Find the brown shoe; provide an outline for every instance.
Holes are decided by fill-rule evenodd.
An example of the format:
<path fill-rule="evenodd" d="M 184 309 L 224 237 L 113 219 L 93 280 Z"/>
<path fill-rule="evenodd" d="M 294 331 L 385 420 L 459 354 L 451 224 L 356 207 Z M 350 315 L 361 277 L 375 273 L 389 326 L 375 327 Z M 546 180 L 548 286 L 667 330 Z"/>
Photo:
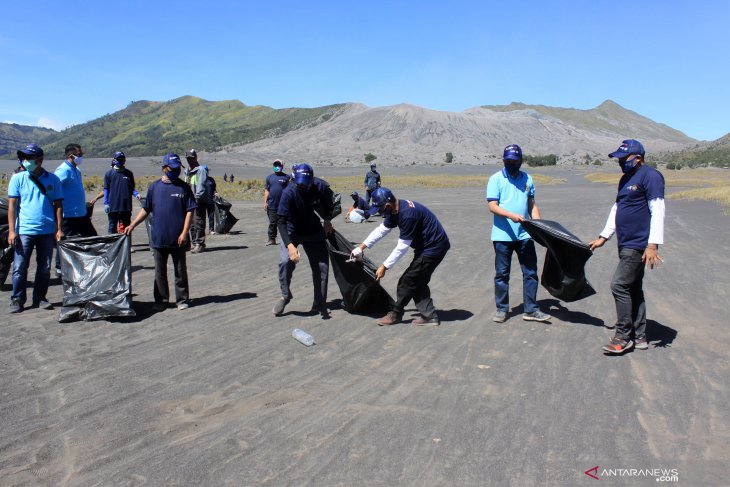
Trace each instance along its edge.
<path fill-rule="evenodd" d="M 389 311 L 385 316 L 378 320 L 377 324 L 380 326 L 386 326 L 393 325 L 401 321 L 401 317 L 397 313 L 393 311 Z"/>
<path fill-rule="evenodd" d="M 420 316 L 412 320 L 412 325 L 427 326 L 440 326 L 440 320 L 438 316 L 434 315 L 433 317 L 427 318 Z"/>

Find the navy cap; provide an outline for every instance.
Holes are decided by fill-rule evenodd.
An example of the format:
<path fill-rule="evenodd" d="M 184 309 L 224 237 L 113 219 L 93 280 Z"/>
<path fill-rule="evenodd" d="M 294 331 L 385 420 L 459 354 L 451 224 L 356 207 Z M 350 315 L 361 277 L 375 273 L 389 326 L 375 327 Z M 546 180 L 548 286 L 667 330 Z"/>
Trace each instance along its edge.
<path fill-rule="evenodd" d="M 513 144 L 509 144 L 511 145 L 506 146 L 503 153 L 503 160 L 509 160 L 522 161 L 522 151 L 519 145 Z"/>
<path fill-rule="evenodd" d="M 126 160 L 126 157 L 124 153 L 120 151 L 116 151 L 114 155 L 111 164 L 112 166 L 117 165 L 123 165 L 123 163 L 119 160 L 122 159 Z"/>
<path fill-rule="evenodd" d="M 196 158 L 197 156 L 197 152 L 195 149 L 191 149 L 185 153 L 185 157 L 188 158 Z"/>
<path fill-rule="evenodd" d="M 353 191 L 350 195 L 352 198 L 356 199 L 360 196 L 359 195 L 357 191 Z"/>
<path fill-rule="evenodd" d="M 36 144 L 32 143 L 27 145 L 22 149 L 17 151 L 18 159 L 26 159 L 29 157 L 36 157 L 43 156 L 44 152 L 40 146 Z"/>
<path fill-rule="evenodd" d="M 645 152 L 643 145 L 638 141 L 634 139 L 629 139 L 623 141 L 620 147 L 615 151 L 609 154 L 609 158 L 623 158 L 627 157 L 633 154 L 643 156 L 644 158 Z"/>
<path fill-rule="evenodd" d="M 375 169 L 376 168 L 376 164 L 374 163 L 373 163 L 370 165 L 371 169 Z"/>
<path fill-rule="evenodd" d="M 283 167 L 283 164 L 281 160 L 278 159 L 273 162 L 273 166 Z"/>
<path fill-rule="evenodd" d="M 378 208 L 379 213 L 382 213 L 384 206 L 388 203 L 393 203 L 395 200 L 395 196 L 390 189 L 383 187 L 378 188 L 372 193 L 371 198 L 373 206 Z"/>
<path fill-rule="evenodd" d="M 314 179 L 314 174 L 313 170 L 309 164 L 304 163 L 297 165 L 293 171 L 294 179 L 295 184 L 312 184 Z"/>
<path fill-rule="evenodd" d="M 168 167 L 172 169 L 178 168 L 182 166 L 182 164 L 178 155 L 173 153 L 169 153 L 164 156 L 162 165 Z"/>

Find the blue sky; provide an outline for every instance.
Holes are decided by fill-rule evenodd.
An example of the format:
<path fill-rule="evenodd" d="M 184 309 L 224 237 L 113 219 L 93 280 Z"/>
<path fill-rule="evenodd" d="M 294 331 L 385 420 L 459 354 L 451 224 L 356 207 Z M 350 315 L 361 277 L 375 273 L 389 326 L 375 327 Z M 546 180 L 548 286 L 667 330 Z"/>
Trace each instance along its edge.
<path fill-rule="evenodd" d="M 90 120 L 120 109 L 135 100 L 167 100 L 188 94 L 211 100 L 237 99 L 251 105 L 311 107 L 343 102 L 360 102 L 373 107 L 408 102 L 437 110 L 460 111 L 479 105 L 518 102 L 589 109 L 608 99 L 699 139 L 713 140 L 730 132 L 730 61 L 730 1 L 513 1 L 509 2 L 347 1 L 132 1 L 25 1 L 3 2 L 4 29 L 0 30 L 0 51 L 6 72 L 0 79 L 0 120 L 58 128 Z"/>

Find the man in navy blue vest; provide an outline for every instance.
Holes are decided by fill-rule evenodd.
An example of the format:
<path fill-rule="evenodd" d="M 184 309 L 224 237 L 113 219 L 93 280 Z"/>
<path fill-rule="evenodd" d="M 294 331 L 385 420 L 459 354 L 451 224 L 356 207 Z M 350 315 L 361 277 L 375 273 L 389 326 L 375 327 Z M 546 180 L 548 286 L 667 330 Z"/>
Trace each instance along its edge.
<path fill-rule="evenodd" d="M 589 243 L 591 250 L 599 248 L 616 233 L 618 242 L 619 262 L 612 280 L 611 287 L 616 306 L 617 316 L 615 337 L 602 349 L 607 353 L 620 354 L 631 348 L 648 349 L 646 334 L 646 308 L 643 290 L 644 271 L 646 267 L 652 269 L 662 261 L 658 251 L 659 245 L 663 244 L 665 206 L 664 201 L 665 184 L 663 176 L 654 168 L 644 165 L 645 149 L 638 140 L 630 139 L 623 141 L 620 147 L 609 155 L 610 158 L 617 158 L 623 173 L 619 183 L 616 201 L 611 209 L 604 229 L 596 240 Z"/>
<path fill-rule="evenodd" d="M 90 202 L 94 205 L 100 197 L 103 197 L 104 209 L 108 216 L 108 234 L 122 233 L 131 222 L 132 206 L 132 198 L 140 198 L 139 194 L 135 188 L 135 182 L 133 173 L 125 167 L 126 157 L 123 152 L 117 150 L 111 162 L 111 169 L 105 173 L 103 191 Z"/>
<path fill-rule="evenodd" d="M 281 296 L 273 308 L 274 316 L 280 316 L 293 296 L 290 290 L 290 285 L 294 269 L 300 260 L 299 245 L 301 244 L 307 254 L 312 274 L 314 293 L 314 300 L 310 312 L 320 314 L 324 320 L 330 317 L 326 306 L 329 266 L 329 257 L 325 238 L 335 230 L 326 215 L 331 214 L 333 207 L 332 191 L 326 182 L 314 176 L 313 169 L 307 163 L 295 165 L 292 171 L 292 183 L 287 186 L 282 193 L 277 212 L 279 233 L 281 237 L 279 269 L 279 277 Z M 323 213 L 324 224 L 320 219 L 315 210 Z"/>
<path fill-rule="evenodd" d="M 382 187 L 374 191 L 372 199 L 373 208 L 377 207 L 380 214 L 384 216 L 384 221 L 379 227 L 372 231 L 363 243 L 353 249 L 352 256 L 357 259 L 361 257 L 363 250 L 371 247 L 396 227 L 400 230 L 398 243 L 389 256 L 376 271 L 376 279 L 380 280 L 391 267 L 407 252 L 410 246 L 414 249 L 414 259 L 398 281 L 397 298 L 393 309 L 377 322 L 379 326 L 392 325 L 401 321 L 405 306 L 413 299 L 421 316 L 411 322 L 416 325 L 439 325 L 440 321 L 432 300 L 428 284 L 434 271 L 444 258 L 450 247 L 450 241 L 438 219 L 430 210 L 418 202 L 402 199 L 397 199 L 389 189 Z"/>

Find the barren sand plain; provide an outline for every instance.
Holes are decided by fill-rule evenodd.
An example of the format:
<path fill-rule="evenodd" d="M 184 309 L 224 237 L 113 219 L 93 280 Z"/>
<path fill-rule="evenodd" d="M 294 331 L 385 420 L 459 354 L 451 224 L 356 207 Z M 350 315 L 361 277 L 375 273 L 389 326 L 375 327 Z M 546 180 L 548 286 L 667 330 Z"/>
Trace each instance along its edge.
<path fill-rule="evenodd" d="M 441 327 L 377 326 L 373 317 L 349 314 L 340 308 L 340 293 L 330 273 L 330 320 L 308 315 L 313 293 L 306 257 L 294 272 L 294 298 L 281 318 L 270 313 L 278 292 L 276 247 L 266 247 L 266 218 L 259 202 L 235 202 L 233 212 L 240 220 L 232 234 L 208 237 L 206 253 L 188 256 L 192 307 L 152 313 L 153 264 L 143 228 L 134 233 L 133 281 L 137 319 L 58 324 L 58 311 L 29 310 L 17 315 L 6 315 L 7 285 L 0 296 L 0 485 L 118 485 L 365 485 L 369 486 L 514 485 L 579 485 L 594 481 L 583 473 L 589 469 L 678 469 L 679 485 L 727 485 L 730 468 L 730 369 L 726 303 L 730 302 L 730 218 L 712 203 L 668 200 L 663 265 L 645 276 L 650 348 L 613 358 L 600 351 L 613 333 L 602 326 L 616 317 L 609 284 L 617 259 L 614 241 L 597 251 L 587 265 L 587 275 L 599 294 L 576 303 L 561 303 L 539 288 L 538 297 L 542 309 L 555 317 L 548 325 L 521 320 L 521 275 L 515 258 L 511 290 L 512 317 L 502 325 L 492 322 L 494 253 L 489 239 L 491 225 L 482 188 L 400 190 L 397 196 L 422 201 L 441 218 L 453 247 L 431 281 L 432 294 L 442 317 Z M 565 178 L 565 184 L 537 187 L 537 200 L 545 219 L 557 220 L 587 242 L 600 232 L 615 195 L 615 187 L 587 182 L 578 168 L 532 170 Z M 339 218 L 334 226 L 353 241 L 361 241 L 377 223 L 347 224 Z M 411 258 L 410 254 L 385 276 L 383 286 L 394 295 L 397 279 Z M 385 258 L 398 238 L 391 234 L 368 253 L 376 262 Z M 653 477 L 613 477 L 610 485 L 657 485 Z M 290 337 L 294 327 L 309 331 L 317 343 L 308 349 Z M 427 168 L 442 173 L 493 172 L 497 167 Z M 235 168 L 237 178 L 264 177 L 268 168 Z M 54 278 L 48 298 L 59 307 L 61 283 Z M 317 175 L 340 175 L 353 170 L 325 168 Z M 93 216 L 97 229 L 106 229 L 103 211 Z M 411 168 L 383 171 L 384 182 Z"/>

